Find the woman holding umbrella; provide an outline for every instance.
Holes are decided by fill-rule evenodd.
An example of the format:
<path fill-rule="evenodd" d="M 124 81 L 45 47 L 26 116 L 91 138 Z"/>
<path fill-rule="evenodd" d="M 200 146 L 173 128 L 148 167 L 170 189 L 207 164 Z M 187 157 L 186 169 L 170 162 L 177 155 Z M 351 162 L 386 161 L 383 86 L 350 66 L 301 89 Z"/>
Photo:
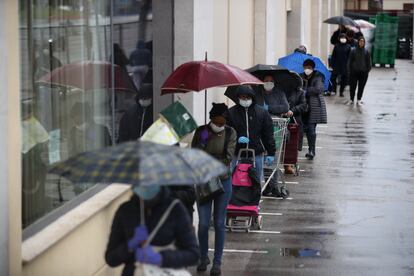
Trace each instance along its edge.
<path fill-rule="evenodd" d="M 227 106 L 223 103 L 217 104 L 213 102 L 213 107 L 210 111 L 210 123 L 200 127 L 196 130 L 192 143 L 192 147 L 201 149 L 223 162 L 228 168 L 228 172 L 220 177 L 224 189 L 224 193 L 218 195 L 212 199 L 202 204 L 198 204 L 199 221 L 198 234 L 201 258 L 196 271 L 206 271 L 210 261 L 208 257 L 208 234 L 210 223 L 212 208 L 214 204 L 214 218 L 215 240 L 215 247 L 213 265 L 210 272 L 211 275 L 221 275 L 221 262 L 225 239 L 225 231 L 226 209 L 231 196 L 231 192 L 232 186 L 231 181 L 230 164 L 234 156 L 236 145 L 237 134 L 233 128 L 226 126 L 226 119 L 224 115 L 228 110 Z"/>
<path fill-rule="evenodd" d="M 180 201 L 173 201 L 168 188 L 155 185 L 149 186 L 140 185 L 133 188 L 134 193 L 130 200 L 120 206 L 115 215 L 112 226 L 110 236 L 105 255 L 105 259 L 108 265 L 114 267 L 124 264 L 122 276 L 134 275 L 136 262 L 153 265 L 166 268 L 181 268 L 197 264 L 199 257 L 199 250 L 193 228 L 187 211 Z M 145 243 L 149 238 L 151 233 L 157 226 L 157 225 L 170 206 L 172 206 L 170 213 L 161 227 L 155 235 L 152 242 L 146 246 Z M 176 249 L 169 248 L 173 244 Z M 140 221 L 146 222 L 140 224 Z"/>

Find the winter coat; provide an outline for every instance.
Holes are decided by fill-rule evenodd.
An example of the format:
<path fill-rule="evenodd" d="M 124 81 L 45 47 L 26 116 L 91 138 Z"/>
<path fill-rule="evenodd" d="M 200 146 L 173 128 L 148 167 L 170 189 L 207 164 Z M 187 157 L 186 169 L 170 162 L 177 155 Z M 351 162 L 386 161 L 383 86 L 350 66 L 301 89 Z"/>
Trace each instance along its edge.
<path fill-rule="evenodd" d="M 193 137 L 192 144 L 191 143 L 192 148 L 197 148 L 202 150 L 208 153 L 223 163 L 228 167 L 230 167 L 230 164 L 233 159 L 236 147 L 237 139 L 237 135 L 236 131 L 232 128 L 228 126 L 230 133 L 229 138 L 227 142 L 227 148 L 224 153 L 225 138 L 226 138 L 225 130 L 219 133 L 214 133 L 208 125 L 203 125 L 196 129 Z M 208 133 L 208 137 L 206 141 L 202 141 L 201 132 L 206 130 Z"/>
<path fill-rule="evenodd" d="M 347 66 L 348 66 L 349 73 L 357 72 L 361 72 L 368 73 L 371 69 L 372 66 L 370 53 L 364 48 L 358 46 L 354 48 L 353 48 L 350 53 Z"/>
<path fill-rule="evenodd" d="M 307 113 L 305 114 L 305 118 L 306 122 L 310 123 L 323 124 L 327 123 L 327 113 L 326 106 L 323 95 L 324 87 L 324 76 L 318 71 L 314 70 L 314 71 L 308 80 L 306 76 L 303 72 L 301 76 L 305 81 L 305 86 L 304 86 L 308 109 Z"/>
<path fill-rule="evenodd" d="M 303 122 L 302 118 L 303 114 L 307 112 L 307 105 L 306 98 L 304 92 L 301 88 L 298 88 L 298 89 L 287 92 L 286 93 L 287 98 L 289 103 L 289 110 L 291 110 L 295 119 L 299 126 L 299 133 L 298 150 L 302 150 L 303 138 Z"/>
<path fill-rule="evenodd" d="M 136 140 L 144 134 L 146 130 L 150 127 L 153 122 L 153 105 L 143 108 L 140 104 L 135 103 L 134 105 L 125 112 L 120 121 L 119 130 L 119 135 L 118 142 L 132 141 Z M 142 131 L 140 130 L 142 125 Z"/>
<path fill-rule="evenodd" d="M 267 155 L 275 156 L 275 142 L 273 134 L 273 126 L 271 117 L 268 112 L 253 101 L 252 105 L 246 109 L 238 104 L 229 109 L 227 116 L 227 122 L 229 126 L 233 127 L 236 131 L 238 138 L 242 136 L 248 137 L 250 139 L 248 147 L 255 150 L 255 154 L 259 155 L 266 151 L 267 151 Z M 237 155 L 240 149 L 246 147 L 245 144 L 237 143 L 235 154 Z"/>
<path fill-rule="evenodd" d="M 171 186 L 170 189 L 172 197 L 180 200 L 183 204 L 187 210 L 190 217 L 190 221 L 194 220 L 193 219 L 193 215 L 194 209 L 193 207 L 196 199 L 195 189 L 193 186 L 185 185 L 179 185 L 175 186 Z"/>
<path fill-rule="evenodd" d="M 340 75 L 346 75 L 347 73 L 347 66 L 349 55 L 351 50 L 351 46 L 349 44 L 345 43 L 338 43 L 340 44 L 336 44 L 333 50 L 331 58 L 331 65 L 333 69 L 334 72 Z"/>
<path fill-rule="evenodd" d="M 265 93 L 262 88 L 256 95 L 256 103 L 261 106 L 267 105 L 268 107 L 268 112 L 273 115 L 278 116 L 285 113 L 289 110 L 289 105 L 284 92 L 279 89 L 275 87 L 269 94 Z"/>
<path fill-rule="evenodd" d="M 168 249 L 160 251 L 162 257 L 162 267 L 175 268 L 180 268 L 197 264 L 199 257 L 199 249 L 196 237 L 186 209 L 180 201 L 172 210 L 166 221 L 155 236 L 151 245 L 156 246 L 167 246 L 174 243 L 176 250 Z M 120 206 L 115 214 L 105 255 L 105 260 L 109 266 L 114 267 L 125 264 L 122 275 L 125 276 L 134 274 L 135 266 L 135 258 L 133 252 L 129 252 L 127 244 L 128 240 L 132 238 L 134 234 L 134 229 L 140 224 L 140 205 L 138 196 L 134 195 L 131 199 Z M 151 208 L 146 207 L 146 211 L 145 220 L 149 233 L 155 228 L 162 216 L 173 200 L 168 190 L 163 189 L 158 203 Z"/>

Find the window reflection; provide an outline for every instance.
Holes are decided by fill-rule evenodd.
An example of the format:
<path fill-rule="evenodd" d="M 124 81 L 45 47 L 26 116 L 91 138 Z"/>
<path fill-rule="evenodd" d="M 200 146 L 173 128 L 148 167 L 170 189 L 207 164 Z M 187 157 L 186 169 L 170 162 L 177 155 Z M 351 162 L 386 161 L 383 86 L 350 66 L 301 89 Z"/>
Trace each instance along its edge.
<path fill-rule="evenodd" d="M 54 164 L 82 152 L 106 147 L 118 140 L 119 124 L 125 112 L 136 106 L 140 88 L 145 84 L 151 84 L 150 98 L 152 94 L 152 1 L 148 0 L 104 0 L 58 0 L 36 0 L 26 1 L 20 0 L 21 97 L 22 157 L 23 211 L 23 228 L 28 226 L 54 209 L 90 188 L 94 184 L 86 183 L 71 183 L 54 175 L 47 174 L 48 168 Z"/>

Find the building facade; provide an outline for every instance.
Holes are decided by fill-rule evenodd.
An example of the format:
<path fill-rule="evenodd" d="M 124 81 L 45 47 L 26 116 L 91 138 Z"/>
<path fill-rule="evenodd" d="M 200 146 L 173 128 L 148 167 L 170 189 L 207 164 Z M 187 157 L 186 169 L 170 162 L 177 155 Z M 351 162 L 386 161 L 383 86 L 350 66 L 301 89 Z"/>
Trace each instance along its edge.
<path fill-rule="evenodd" d="M 0 109 L 0 151 L 3 157 L 0 168 L 0 177 L 3 183 L 0 187 L 1 206 L 0 217 L 0 275 L 119 275 L 119 269 L 111 269 L 105 265 L 103 256 L 113 215 L 117 207 L 131 195 L 126 185 L 95 186 L 87 183 L 74 185 L 46 173 L 51 165 L 83 151 L 106 147 L 117 142 L 119 120 L 134 98 L 133 87 L 140 87 L 143 83 L 152 84 L 154 118 L 164 108 L 176 100 L 183 102 L 199 124 L 204 123 L 204 92 L 162 96 L 159 92 L 162 84 L 173 69 L 186 61 L 208 59 L 231 64 L 244 69 L 259 63 L 275 64 L 279 58 L 291 52 L 301 44 L 305 44 L 310 52 L 326 62 L 331 50 L 329 39 L 336 26 L 321 23 L 328 17 L 342 14 L 344 7 L 343 0 L 163 0 L 45 1 L 37 0 L 25 1 L 5 0 L 0 2 L 0 57 L 1 97 L 3 105 Z M 209 89 L 207 108 L 214 102 L 232 103 L 223 95 L 224 89 Z M 70 76 L 80 75 L 74 81 L 55 72 L 75 67 Z M 134 56 L 147 56 L 146 62 L 134 61 Z"/>

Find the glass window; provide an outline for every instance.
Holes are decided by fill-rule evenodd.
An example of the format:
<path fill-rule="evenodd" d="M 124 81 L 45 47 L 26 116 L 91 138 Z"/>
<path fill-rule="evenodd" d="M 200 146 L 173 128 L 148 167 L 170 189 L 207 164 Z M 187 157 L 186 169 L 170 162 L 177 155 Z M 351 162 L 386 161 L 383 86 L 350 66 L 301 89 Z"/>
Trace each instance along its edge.
<path fill-rule="evenodd" d="M 136 98 L 144 82 L 152 85 L 152 51 L 151 47 L 152 23 L 151 0 L 34 0 L 26 1 L 20 0 L 20 37 L 21 77 L 22 177 L 23 228 L 28 227 L 49 213 L 92 187 L 93 183 L 71 183 L 47 172 L 50 166 L 82 152 L 110 146 L 118 140 L 119 124 L 125 112 L 136 105 Z"/>

